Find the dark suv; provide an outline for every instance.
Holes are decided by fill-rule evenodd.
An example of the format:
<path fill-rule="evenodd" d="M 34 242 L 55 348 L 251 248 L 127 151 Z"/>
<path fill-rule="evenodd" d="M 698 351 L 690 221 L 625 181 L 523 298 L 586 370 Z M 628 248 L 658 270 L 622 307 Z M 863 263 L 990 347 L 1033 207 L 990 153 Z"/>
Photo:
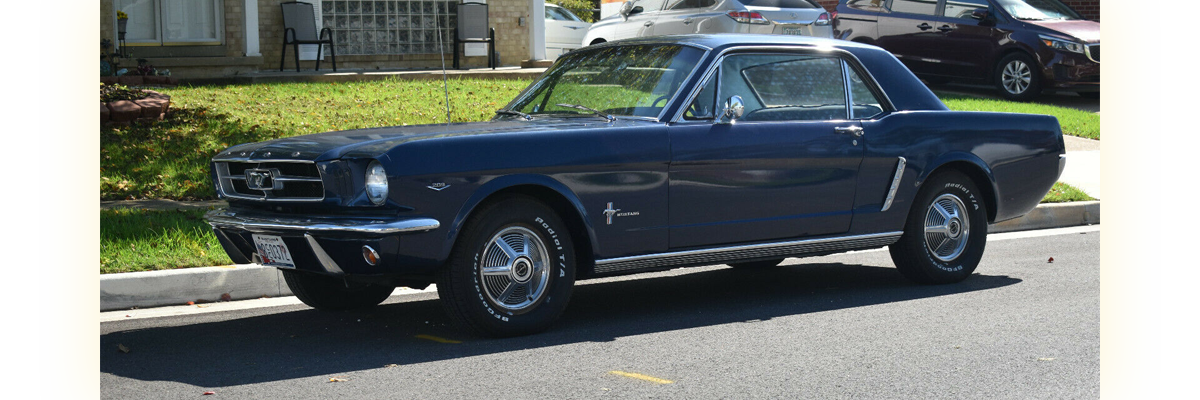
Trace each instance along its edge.
<path fill-rule="evenodd" d="M 890 51 L 916 74 L 930 83 L 940 83 L 952 80 L 981 81 L 994 85 L 1004 97 L 1014 100 L 1030 100 L 1044 90 L 1074 91 L 1085 97 L 1098 98 L 1100 89 L 1100 23 L 1083 19 L 1077 12 L 1057 0 L 840 0 L 834 20 L 834 34 L 837 38 L 876 45 Z"/>

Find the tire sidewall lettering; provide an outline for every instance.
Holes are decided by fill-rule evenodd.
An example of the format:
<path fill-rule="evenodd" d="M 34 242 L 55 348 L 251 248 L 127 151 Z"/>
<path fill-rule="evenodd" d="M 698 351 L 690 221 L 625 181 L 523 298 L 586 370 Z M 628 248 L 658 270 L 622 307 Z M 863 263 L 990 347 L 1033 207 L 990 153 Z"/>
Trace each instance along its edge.
<path fill-rule="evenodd" d="M 518 322 L 522 320 L 522 315 L 537 314 L 542 306 L 554 302 L 555 292 L 561 284 L 562 277 L 567 274 L 567 264 L 571 264 L 562 246 L 562 240 L 559 236 L 560 229 L 555 229 L 547 219 L 539 216 L 532 219 L 532 223 L 517 221 L 502 224 L 487 234 L 490 235 L 509 226 L 523 226 L 538 232 L 544 245 L 550 253 L 549 258 L 558 260 L 558 271 L 552 271 L 548 276 L 549 280 L 544 298 L 526 313 L 516 315 L 509 311 L 500 310 L 493 306 L 484 294 L 480 280 L 481 265 L 480 260 L 489 243 L 481 241 L 480 246 L 474 250 L 471 272 L 471 278 L 474 290 L 484 311 L 490 316 L 494 317 L 496 321 L 507 323 Z"/>

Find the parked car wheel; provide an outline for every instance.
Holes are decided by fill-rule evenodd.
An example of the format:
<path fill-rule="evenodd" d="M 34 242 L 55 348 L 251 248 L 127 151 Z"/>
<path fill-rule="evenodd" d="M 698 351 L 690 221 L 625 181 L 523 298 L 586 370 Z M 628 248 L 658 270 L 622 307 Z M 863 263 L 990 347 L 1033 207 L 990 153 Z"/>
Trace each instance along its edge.
<path fill-rule="evenodd" d="M 529 197 L 513 196 L 487 205 L 468 220 L 448 263 L 442 271 L 437 284 L 439 295 L 447 312 L 455 322 L 481 335 L 500 337 L 524 335 L 545 330 L 565 309 L 573 288 L 575 276 L 575 254 L 567 227 L 551 208 Z"/>
<path fill-rule="evenodd" d="M 303 303 L 317 309 L 330 310 L 360 309 L 376 306 L 388 298 L 395 288 L 390 286 L 350 281 L 341 278 L 321 275 L 293 270 L 283 269 L 281 271 L 288 287 Z"/>
<path fill-rule="evenodd" d="M 749 262 L 739 263 L 734 263 L 728 264 L 731 268 L 748 270 L 757 269 L 765 269 L 775 267 L 779 265 L 784 259 L 776 259 L 774 260 L 769 260 Z"/>
<path fill-rule="evenodd" d="M 1040 94 L 1042 86 L 1041 77 L 1037 70 L 1037 64 L 1028 56 L 1022 53 L 1014 53 L 1005 57 L 998 63 L 994 78 L 996 87 L 1006 99 L 1018 101 L 1030 101 Z"/>
<path fill-rule="evenodd" d="M 922 186 L 910 210 L 901 239 L 889 247 L 891 256 L 899 271 L 906 277 L 919 283 L 938 284 L 959 282 L 968 277 L 976 268 L 983 254 L 987 235 L 987 214 L 981 194 L 972 181 L 963 174 L 955 171 L 945 171 L 932 177 Z"/>

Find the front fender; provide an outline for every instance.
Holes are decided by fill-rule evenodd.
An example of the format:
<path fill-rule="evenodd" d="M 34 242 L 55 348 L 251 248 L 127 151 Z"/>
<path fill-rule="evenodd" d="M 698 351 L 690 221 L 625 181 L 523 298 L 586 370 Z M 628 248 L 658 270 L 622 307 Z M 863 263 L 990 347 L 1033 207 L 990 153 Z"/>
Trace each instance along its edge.
<path fill-rule="evenodd" d="M 581 220 L 587 233 L 588 239 L 593 249 L 598 248 L 594 227 L 590 224 L 591 219 L 579 198 L 571 189 L 561 182 L 549 176 L 537 174 L 516 174 L 497 177 L 483 184 L 472 193 L 463 204 L 449 226 L 442 249 L 441 259 L 447 259 L 466 221 L 477 208 L 487 200 L 500 193 L 513 191 L 522 192 L 521 188 L 532 189 L 546 189 L 554 192 L 573 208 Z M 541 200 L 551 202 L 551 198 Z"/>

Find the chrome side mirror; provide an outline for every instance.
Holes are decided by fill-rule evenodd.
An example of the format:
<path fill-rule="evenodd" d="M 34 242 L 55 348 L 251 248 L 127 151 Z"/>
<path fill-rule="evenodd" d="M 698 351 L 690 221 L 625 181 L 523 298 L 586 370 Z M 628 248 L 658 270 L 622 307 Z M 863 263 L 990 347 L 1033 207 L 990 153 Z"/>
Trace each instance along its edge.
<path fill-rule="evenodd" d="M 733 124 L 737 119 L 742 117 L 744 112 L 744 103 L 742 97 L 735 95 L 728 98 L 724 105 L 721 117 L 719 123 Z"/>

